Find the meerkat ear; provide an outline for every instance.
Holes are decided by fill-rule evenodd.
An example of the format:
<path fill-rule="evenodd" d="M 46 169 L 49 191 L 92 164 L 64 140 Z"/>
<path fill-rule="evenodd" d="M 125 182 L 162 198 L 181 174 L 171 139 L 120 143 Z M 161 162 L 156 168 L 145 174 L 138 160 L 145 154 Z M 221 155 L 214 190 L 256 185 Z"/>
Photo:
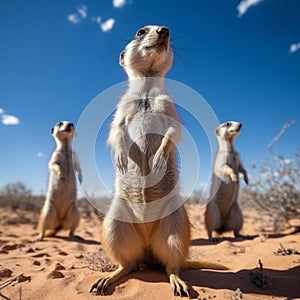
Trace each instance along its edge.
<path fill-rule="evenodd" d="M 219 133 L 219 128 L 216 128 L 215 134 L 217 135 L 215 136 L 219 136 L 220 132 Z"/>
<path fill-rule="evenodd" d="M 124 61 L 125 51 L 126 50 L 122 51 L 119 57 L 119 62 L 120 66 L 123 66 L 124 65 Z"/>
<path fill-rule="evenodd" d="M 54 131 L 54 127 L 52 127 L 51 129 L 51 133 L 53 136 Z"/>

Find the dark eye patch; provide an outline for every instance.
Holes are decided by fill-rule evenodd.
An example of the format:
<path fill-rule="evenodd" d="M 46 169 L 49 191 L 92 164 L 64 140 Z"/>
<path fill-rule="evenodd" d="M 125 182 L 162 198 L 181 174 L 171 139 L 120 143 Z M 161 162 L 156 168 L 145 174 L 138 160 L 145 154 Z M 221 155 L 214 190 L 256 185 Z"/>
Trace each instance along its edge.
<path fill-rule="evenodd" d="M 146 34 L 146 30 L 143 28 L 141 29 L 139 29 L 136 34 L 136 36 L 141 36 L 145 34 Z"/>

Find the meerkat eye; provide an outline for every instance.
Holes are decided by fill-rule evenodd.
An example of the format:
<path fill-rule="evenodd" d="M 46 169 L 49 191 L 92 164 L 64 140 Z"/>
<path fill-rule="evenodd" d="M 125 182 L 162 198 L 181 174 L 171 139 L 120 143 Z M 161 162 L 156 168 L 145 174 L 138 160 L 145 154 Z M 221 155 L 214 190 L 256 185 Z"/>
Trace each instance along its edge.
<path fill-rule="evenodd" d="M 59 122 L 55 125 L 59 127 L 63 125 L 63 122 Z"/>
<path fill-rule="evenodd" d="M 140 36 L 145 34 L 146 32 L 147 31 L 143 28 L 139 30 L 138 31 L 136 34 L 136 36 Z"/>
<path fill-rule="evenodd" d="M 227 127 L 231 126 L 231 123 L 230 122 L 226 122 L 224 125 Z"/>

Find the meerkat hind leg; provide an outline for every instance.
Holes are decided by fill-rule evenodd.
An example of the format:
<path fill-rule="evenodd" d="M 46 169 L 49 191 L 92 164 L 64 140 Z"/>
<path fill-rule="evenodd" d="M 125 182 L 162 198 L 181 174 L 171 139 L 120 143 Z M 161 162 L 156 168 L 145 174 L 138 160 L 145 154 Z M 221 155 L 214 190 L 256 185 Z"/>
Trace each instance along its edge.
<path fill-rule="evenodd" d="M 238 204 L 239 203 L 235 203 L 231 209 L 229 216 L 226 222 L 225 227 L 226 231 L 229 230 L 227 231 L 233 230 L 235 238 L 236 237 L 243 237 L 243 235 L 239 233 L 242 227 L 243 223 L 243 216 L 240 208 Z"/>
<path fill-rule="evenodd" d="M 44 237 L 51 237 L 55 236 L 60 226 L 60 224 L 55 207 L 51 204 L 49 205 L 44 205 L 40 217 L 38 227 L 40 233 L 36 241 L 42 241 Z"/>
<path fill-rule="evenodd" d="M 106 217 L 103 224 L 102 237 L 101 241 L 104 249 L 113 262 L 119 265 L 118 269 L 106 276 L 102 277 L 92 285 L 90 292 L 96 290 L 96 295 L 102 295 L 106 292 L 108 287 L 122 277 L 137 269 L 138 263 L 142 260 L 144 253 L 144 245 L 142 240 L 136 231 L 133 224 L 120 221 Z"/>
<path fill-rule="evenodd" d="M 74 230 L 70 230 L 69 237 L 75 240 L 82 241 L 84 241 L 84 238 L 78 235 L 76 235 L 74 234 Z"/>
<path fill-rule="evenodd" d="M 38 238 L 34 241 L 37 242 L 43 241 L 45 234 L 45 230 L 41 232 L 40 233 L 38 237 Z"/>
<path fill-rule="evenodd" d="M 80 218 L 79 212 L 76 206 L 73 206 L 69 211 L 67 216 L 65 220 L 63 225 L 65 229 L 70 229 L 69 236 L 69 237 L 74 239 L 77 240 L 84 240 L 84 238 L 74 234 L 75 231 L 79 224 Z"/>
<path fill-rule="evenodd" d="M 153 253 L 164 266 L 170 282 L 173 293 L 176 295 L 189 297 L 188 286 L 179 276 L 179 273 L 181 269 L 185 264 L 189 246 L 189 224 L 183 209 L 181 208 L 162 220 L 157 228 L 152 240 L 152 249 Z"/>
<path fill-rule="evenodd" d="M 209 203 L 206 209 L 205 216 L 205 224 L 208 236 L 208 239 L 211 241 L 218 242 L 219 240 L 218 238 L 214 238 L 212 235 L 213 231 L 218 230 L 221 226 L 221 216 L 220 211 L 218 207 L 215 203 L 211 202 L 212 203 Z"/>

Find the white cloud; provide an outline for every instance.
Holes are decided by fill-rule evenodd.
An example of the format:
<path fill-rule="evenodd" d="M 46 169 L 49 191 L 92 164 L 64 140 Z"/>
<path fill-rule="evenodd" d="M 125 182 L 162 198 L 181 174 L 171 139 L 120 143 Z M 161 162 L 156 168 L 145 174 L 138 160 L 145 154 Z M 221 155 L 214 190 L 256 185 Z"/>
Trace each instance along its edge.
<path fill-rule="evenodd" d="M 290 53 L 294 53 L 299 50 L 300 50 L 300 42 L 298 43 L 294 43 L 290 45 L 290 50 L 289 48 Z"/>
<path fill-rule="evenodd" d="M 113 0 L 113 6 L 116 8 L 120 8 L 126 5 L 126 0 Z"/>
<path fill-rule="evenodd" d="M 83 5 L 81 5 L 77 7 L 77 11 L 74 13 L 68 15 L 67 18 L 70 22 L 76 25 L 77 24 L 83 21 L 88 15 L 88 10 L 87 6 Z M 102 18 L 99 16 L 93 16 L 91 19 L 92 22 L 97 23 L 103 32 L 107 32 L 111 30 L 115 24 L 116 20 L 112 18 L 107 19 L 107 20 L 102 22 Z M 119 8 L 123 6 L 127 3 L 127 0 L 113 0 L 113 3 L 114 7 L 118 7 Z"/>
<path fill-rule="evenodd" d="M 37 155 L 39 157 L 43 157 L 44 155 L 44 153 L 42 152 L 37 152 L 36 156 Z"/>
<path fill-rule="evenodd" d="M 100 26 L 103 32 L 105 32 L 109 31 L 113 28 L 115 21 L 115 20 L 116 19 L 110 18 L 108 19 L 104 22 L 101 23 Z"/>
<path fill-rule="evenodd" d="M 81 21 L 79 17 L 76 13 L 72 14 L 71 14 L 67 16 L 68 21 L 74 24 L 77 24 Z"/>
<path fill-rule="evenodd" d="M 5 112 L 1 107 L 0 110 L 0 115 L 5 113 Z"/>
<path fill-rule="evenodd" d="M 243 0 L 238 4 L 237 8 L 238 12 L 239 12 L 238 17 L 242 17 L 242 15 L 244 15 L 251 6 L 254 6 L 258 4 L 264 0 Z"/>
<path fill-rule="evenodd" d="M 87 16 L 87 6 L 83 5 L 80 5 L 77 9 L 77 10 L 79 14 L 82 18 L 86 18 Z"/>
<path fill-rule="evenodd" d="M 75 13 L 69 14 L 67 17 L 68 21 L 76 25 L 77 24 L 81 22 L 81 21 L 87 17 L 88 7 L 84 5 L 80 5 L 79 7 L 78 5 L 77 12 Z"/>
<path fill-rule="evenodd" d="M 17 117 L 13 115 L 2 114 L 1 117 L 1 121 L 3 125 L 18 125 L 20 122 L 18 118 L 19 117 Z"/>

